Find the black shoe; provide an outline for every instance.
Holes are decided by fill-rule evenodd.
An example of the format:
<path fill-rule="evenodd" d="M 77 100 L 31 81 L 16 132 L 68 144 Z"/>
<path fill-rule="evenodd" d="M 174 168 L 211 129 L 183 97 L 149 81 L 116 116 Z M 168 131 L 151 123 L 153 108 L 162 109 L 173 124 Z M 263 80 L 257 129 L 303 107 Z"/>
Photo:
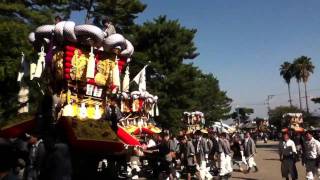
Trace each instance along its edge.
<path fill-rule="evenodd" d="M 255 170 L 255 172 L 258 172 L 259 171 L 257 166 L 254 166 Z"/>
<path fill-rule="evenodd" d="M 243 172 L 246 174 L 248 174 L 250 172 L 251 168 L 250 167 L 245 171 Z"/>

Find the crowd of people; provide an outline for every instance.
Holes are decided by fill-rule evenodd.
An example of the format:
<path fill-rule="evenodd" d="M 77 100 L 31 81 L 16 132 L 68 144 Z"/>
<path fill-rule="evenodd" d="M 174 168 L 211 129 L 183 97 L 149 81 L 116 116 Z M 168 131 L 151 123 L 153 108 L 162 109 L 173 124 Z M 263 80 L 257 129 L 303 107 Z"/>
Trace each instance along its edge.
<path fill-rule="evenodd" d="M 125 175 L 123 178 L 137 179 L 142 176 L 152 179 L 213 179 L 213 177 L 219 177 L 219 179 L 228 179 L 235 168 L 237 168 L 244 173 L 257 172 L 258 168 L 255 161 L 256 151 L 256 144 L 254 138 L 252 138 L 250 132 L 229 134 L 212 131 L 207 133 L 197 130 L 196 132 L 187 134 L 182 131 L 175 137 L 167 131 L 157 134 L 143 136 L 141 147 L 132 147 L 132 151 L 127 153 L 126 165 L 124 169 Z M 46 142 L 35 134 L 26 134 L 21 137 L 13 139 L 8 139 L 0 138 L 0 180 L 21 179 L 31 180 L 44 179 L 60 179 L 67 180 L 72 179 L 73 173 L 70 150 L 66 143 L 50 143 Z M 312 132 L 308 131 L 302 135 L 283 133 L 279 145 L 279 151 L 282 177 L 286 179 L 298 180 L 298 172 L 296 166 L 296 162 L 301 161 L 306 169 L 306 179 L 311 180 L 320 175 L 319 172 L 320 142 L 314 137 Z M 102 175 L 104 171 L 105 176 L 100 176 L 102 179 L 111 175 L 103 170 L 107 168 L 109 161 L 104 159 L 100 162 L 96 162 L 98 168 L 96 173 Z M 113 171 L 119 171 L 116 167 Z M 117 175 L 122 174 L 118 172 Z"/>
<path fill-rule="evenodd" d="M 141 151 L 142 157 L 150 157 L 154 159 L 149 159 L 151 168 L 154 172 L 152 174 L 153 178 L 166 179 L 178 179 L 182 176 L 186 179 L 211 179 L 215 176 L 217 176 L 221 179 L 228 179 L 233 171 L 233 165 L 237 164 L 242 172 L 247 173 L 252 171 L 257 172 L 258 168 L 254 159 L 256 152 L 256 148 L 255 143 L 249 132 L 231 134 L 214 132 L 204 133 L 199 130 L 190 134 L 185 134 L 182 130 L 178 136 L 173 136 L 166 132 L 147 137 L 144 142 Z M 135 162 L 131 161 L 132 164 L 139 164 L 139 158 L 135 158 Z M 138 178 L 138 173 L 132 175 L 136 178 Z"/>
<path fill-rule="evenodd" d="M 320 169 L 319 165 L 320 159 L 320 142 L 314 136 L 315 134 L 311 131 L 306 131 L 302 137 L 301 134 L 285 133 L 282 135 L 282 139 L 279 144 L 279 152 L 281 164 L 281 169 L 282 177 L 288 180 L 290 179 L 294 180 L 298 179 L 298 172 L 296 166 L 296 162 L 301 161 L 302 165 L 306 167 L 306 180 L 313 180 L 315 177 L 320 178 Z"/>
<path fill-rule="evenodd" d="M 71 157 L 68 145 L 64 143 L 53 143 L 48 141 L 48 138 L 46 142 L 36 133 L 29 134 L 25 134 L 20 137 L 10 139 L 0 138 L 0 180 L 36 180 L 40 179 L 65 180 L 71 180 L 72 176 L 72 168 Z"/>
<path fill-rule="evenodd" d="M 138 179 L 142 172 L 141 164 L 150 166 L 150 178 L 161 179 L 178 179 L 182 176 L 187 179 L 211 179 L 215 176 L 219 176 L 222 179 L 229 179 L 233 170 L 233 164 L 237 162 L 238 165 L 245 164 L 248 168 L 244 170 L 245 174 L 252 170 L 258 170 L 254 160 L 255 152 L 256 154 L 255 144 L 249 133 L 245 133 L 244 138 L 241 138 L 241 134 L 235 134 L 231 136 L 225 133 L 219 133 L 215 132 L 207 133 L 203 133 L 199 130 L 192 134 L 186 134 L 182 132 L 177 136 L 173 136 L 167 132 L 145 137 L 142 147 L 135 147 L 131 153 L 128 153 L 127 166 L 125 170 L 127 174 L 125 178 Z M 35 134 L 26 134 L 22 137 L 11 139 L 0 139 L 0 180 L 15 179 L 24 179 L 28 180 L 47 179 L 59 179 L 68 180 L 72 178 L 72 167 L 70 151 L 68 145 L 63 143 L 55 143 L 50 146 L 49 144 Z M 107 160 L 102 160 L 98 166 L 97 173 L 103 172 L 102 165 L 108 166 Z"/>

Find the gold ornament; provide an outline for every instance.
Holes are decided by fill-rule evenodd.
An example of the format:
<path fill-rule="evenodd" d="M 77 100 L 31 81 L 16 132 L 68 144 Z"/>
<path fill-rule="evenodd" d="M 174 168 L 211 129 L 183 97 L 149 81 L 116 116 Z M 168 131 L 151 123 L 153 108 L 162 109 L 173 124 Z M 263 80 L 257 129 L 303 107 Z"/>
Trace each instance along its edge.
<path fill-rule="evenodd" d="M 72 80 L 76 80 L 85 81 L 86 79 L 85 73 L 87 62 L 88 56 L 87 58 L 85 54 L 81 54 L 79 57 L 79 53 L 77 49 L 74 51 L 74 55 L 71 61 L 72 66 L 70 74 Z"/>

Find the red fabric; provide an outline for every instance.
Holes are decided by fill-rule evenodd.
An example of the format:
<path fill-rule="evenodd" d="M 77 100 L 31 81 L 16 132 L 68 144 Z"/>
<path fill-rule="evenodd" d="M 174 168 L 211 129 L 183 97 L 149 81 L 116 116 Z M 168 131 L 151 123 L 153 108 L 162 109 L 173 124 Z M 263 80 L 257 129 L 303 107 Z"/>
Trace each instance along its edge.
<path fill-rule="evenodd" d="M 111 92 L 117 88 L 118 87 L 113 84 L 112 83 L 109 87 L 109 88 L 111 91 Z"/>
<path fill-rule="evenodd" d="M 70 68 L 65 68 L 64 71 L 64 73 L 70 73 Z"/>
<path fill-rule="evenodd" d="M 72 57 L 68 57 L 70 56 L 66 57 L 65 58 L 65 62 L 71 62 L 72 61 Z"/>
<path fill-rule="evenodd" d="M 71 59 L 74 55 L 74 52 L 72 51 L 66 51 L 65 54 L 66 57 L 71 57 Z"/>
<path fill-rule="evenodd" d="M 70 78 L 71 80 L 70 74 L 66 74 L 65 73 L 64 78 L 69 80 Z"/>
<path fill-rule="evenodd" d="M 140 142 L 134 137 L 128 133 L 120 127 L 118 125 L 118 129 L 117 134 L 120 139 L 126 144 L 133 146 L 141 146 Z"/>
<path fill-rule="evenodd" d="M 139 100 L 139 106 L 138 111 L 142 111 L 143 106 L 144 102 L 144 101 L 141 97 Z"/>
<path fill-rule="evenodd" d="M 67 80 L 71 79 L 70 75 L 71 67 L 72 67 L 71 62 L 71 61 L 73 57 L 75 49 L 76 51 L 76 46 L 72 45 L 69 45 L 65 46 L 64 63 L 64 78 Z"/>
<path fill-rule="evenodd" d="M 93 79 L 87 79 L 87 83 L 90 84 L 95 85 L 95 80 Z"/>
<path fill-rule="evenodd" d="M 65 65 L 65 68 L 71 68 L 72 67 L 71 63 L 66 62 L 64 65 Z"/>
<path fill-rule="evenodd" d="M 72 45 L 69 45 L 65 46 L 65 49 L 68 51 L 73 51 L 77 48 L 76 47 Z"/>
<path fill-rule="evenodd" d="M 154 134 L 154 132 L 147 128 L 141 128 L 141 132 L 140 129 L 139 127 L 138 129 L 136 129 L 133 133 L 133 134 L 137 135 L 141 133 L 142 132 L 147 134 L 152 135 Z"/>
<path fill-rule="evenodd" d="M 118 68 L 120 73 L 123 73 L 123 68 L 126 63 L 126 58 L 125 60 L 122 56 L 118 61 Z"/>

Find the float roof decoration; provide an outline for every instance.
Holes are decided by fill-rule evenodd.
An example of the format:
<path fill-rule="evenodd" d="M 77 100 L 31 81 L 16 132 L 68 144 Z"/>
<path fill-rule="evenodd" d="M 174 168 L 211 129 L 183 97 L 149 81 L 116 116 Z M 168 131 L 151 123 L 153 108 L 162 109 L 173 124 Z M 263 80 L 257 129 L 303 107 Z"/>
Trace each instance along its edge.
<path fill-rule="evenodd" d="M 120 56 L 128 57 L 132 56 L 133 52 L 134 52 L 134 48 L 131 42 L 123 37 L 121 34 L 108 34 L 96 26 L 87 24 L 80 25 L 76 25 L 73 21 L 62 21 L 54 25 L 43 25 L 36 28 L 35 32 L 31 32 L 28 37 L 29 41 L 35 46 L 43 46 L 41 45 L 47 46 L 52 43 L 55 45 L 63 44 L 64 42 L 75 43 L 87 46 L 92 46 L 100 50 L 105 51 L 109 51 L 115 48 L 120 49 Z"/>
<path fill-rule="evenodd" d="M 303 114 L 301 113 L 285 113 L 283 116 L 283 118 L 288 116 L 291 117 L 302 117 Z"/>

